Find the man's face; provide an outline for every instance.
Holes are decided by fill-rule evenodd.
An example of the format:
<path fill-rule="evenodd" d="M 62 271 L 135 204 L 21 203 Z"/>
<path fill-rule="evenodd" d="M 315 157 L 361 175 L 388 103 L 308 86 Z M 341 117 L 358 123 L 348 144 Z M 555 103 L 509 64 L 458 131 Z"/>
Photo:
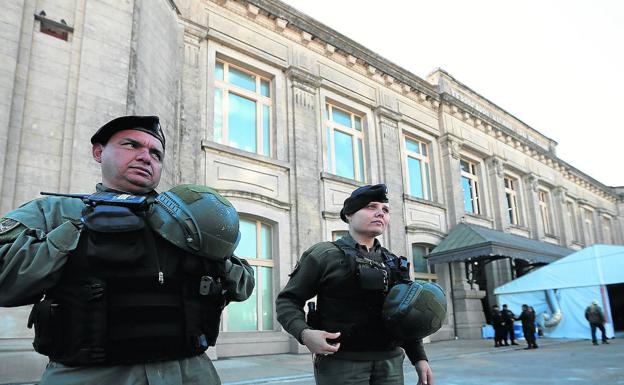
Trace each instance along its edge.
<path fill-rule="evenodd" d="M 389 221 L 389 204 L 380 202 L 369 202 L 366 206 L 351 215 L 347 215 L 350 229 L 359 234 L 369 237 L 375 237 L 383 233 Z"/>
<path fill-rule="evenodd" d="M 130 193 L 143 194 L 153 190 L 159 183 L 161 175 L 164 150 L 160 141 L 150 134 L 141 131 L 128 129 L 116 132 L 105 145 L 97 143 L 93 145 L 92 152 L 94 159 L 101 164 L 102 182 L 106 187 Z"/>

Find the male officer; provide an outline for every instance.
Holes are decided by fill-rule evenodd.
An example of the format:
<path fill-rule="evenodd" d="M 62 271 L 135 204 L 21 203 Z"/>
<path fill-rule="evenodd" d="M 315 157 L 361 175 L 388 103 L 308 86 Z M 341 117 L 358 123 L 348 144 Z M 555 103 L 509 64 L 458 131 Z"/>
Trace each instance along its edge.
<path fill-rule="evenodd" d="M 505 330 L 504 338 L 505 342 L 505 345 L 507 345 L 507 336 L 510 339 L 511 345 L 520 345 L 515 342 L 515 336 L 514 325 L 515 315 L 512 311 L 508 309 L 508 304 L 503 304 L 501 313 L 501 317 L 504 324 Z"/>
<path fill-rule="evenodd" d="M 322 242 L 314 245 L 303 254 L 289 281 L 276 300 L 278 320 L 285 329 L 314 354 L 314 367 L 316 383 L 323 385 L 346 384 L 403 384 L 403 348 L 414 365 L 419 377 L 419 384 L 433 385 L 433 375 L 428 363 L 421 339 L 399 341 L 386 329 L 382 315 L 383 302 L 389 286 L 410 280 L 406 260 L 398 258 L 382 247 L 376 237 L 382 234 L 389 222 L 390 209 L 387 197 L 387 187 L 383 184 L 359 187 L 345 200 L 340 216 L 349 226 L 349 234 L 335 242 Z M 309 315 L 306 323 L 303 307 L 306 301 L 317 295 L 318 308 L 314 319 Z"/>
<path fill-rule="evenodd" d="M 254 285 L 253 272 L 247 262 L 232 255 L 238 239 L 238 216 L 230 203 L 205 186 L 180 186 L 160 195 L 154 191 L 160 180 L 165 150 L 165 139 L 157 116 L 125 116 L 113 120 L 101 127 L 91 138 L 93 159 L 101 165 L 102 182 L 96 186 L 97 192 L 109 192 L 116 198 L 88 206 L 80 199 L 65 197 L 47 197 L 35 200 L 7 214 L 0 223 L 0 306 L 34 305 L 27 325 L 35 327 L 34 349 L 51 358 L 39 384 L 219 384 L 220 380 L 211 362 L 203 352 L 216 341 L 221 310 L 230 300 L 241 301 L 250 296 Z M 221 234 L 206 234 L 204 222 L 215 211 L 213 223 L 224 217 L 227 224 Z M 187 235 L 178 240 L 162 229 L 176 230 Z M 146 201 L 132 207 L 123 202 L 130 198 Z"/>

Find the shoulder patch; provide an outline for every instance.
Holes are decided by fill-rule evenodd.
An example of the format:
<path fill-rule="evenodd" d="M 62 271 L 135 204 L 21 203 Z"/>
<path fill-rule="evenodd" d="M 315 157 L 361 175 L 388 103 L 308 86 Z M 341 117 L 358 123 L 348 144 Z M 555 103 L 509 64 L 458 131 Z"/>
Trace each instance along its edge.
<path fill-rule="evenodd" d="M 10 218 L 2 218 L 0 221 L 0 234 L 4 234 L 7 233 L 20 225 L 21 223 L 17 221 Z"/>

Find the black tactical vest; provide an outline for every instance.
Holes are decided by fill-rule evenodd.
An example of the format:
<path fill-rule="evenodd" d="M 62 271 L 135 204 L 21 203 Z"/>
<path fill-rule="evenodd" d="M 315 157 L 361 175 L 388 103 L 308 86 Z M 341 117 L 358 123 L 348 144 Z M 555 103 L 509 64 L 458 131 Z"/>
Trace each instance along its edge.
<path fill-rule="evenodd" d="M 382 248 L 383 264 L 366 258 L 357 250 L 341 240 L 333 243 L 344 252 L 344 260 L 350 267 L 350 273 L 332 287 L 324 287 L 318 295 L 318 325 L 310 325 L 316 328 L 332 332 L 342 332 L 339 341 L 341 345 L 341 350 L 350 351 L 390 350 L 396 347 L 400 342 L 391 337 L 385 327 L 382 317 L 382 309 L 386 294 L 390 287 L 397 283 L 409 280 L 409 273 L 406 259 L 395 256 L 386 249 Z"/>
<path fill-rule="evenodd" d="M 216 267 L 196 256 L 186 253 L 160 237 L 143 223 L 140 228 L 122 232 L 109 233 L 83 228 L 77 249 L 69 255 L 59 283 L 45 295 L 45 299 L 34 306 L 29 321 L 29 327 L 35 326 L 34 350 L 68 366 L 131 364 L 176 359 L 200 354 L 215 343 L 219 329 L 220 314 L 226 304 L 220 286 Z"/>

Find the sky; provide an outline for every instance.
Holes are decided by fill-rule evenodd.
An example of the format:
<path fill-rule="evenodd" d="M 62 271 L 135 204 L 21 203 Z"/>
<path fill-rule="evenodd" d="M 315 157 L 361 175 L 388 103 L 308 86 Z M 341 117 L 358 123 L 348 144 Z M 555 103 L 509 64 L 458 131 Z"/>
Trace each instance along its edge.
<path fill-rule="evenodd" d="M 521 1 L 481 0 L 282 0 L 290 5 L 423 79 L 436 68 L 442 68 L 458 80 L 557 143 L 556 151 L 559 158 L 608 186 L 624 186 L 624 54 L 624 0 L 525 0 Z"/>

